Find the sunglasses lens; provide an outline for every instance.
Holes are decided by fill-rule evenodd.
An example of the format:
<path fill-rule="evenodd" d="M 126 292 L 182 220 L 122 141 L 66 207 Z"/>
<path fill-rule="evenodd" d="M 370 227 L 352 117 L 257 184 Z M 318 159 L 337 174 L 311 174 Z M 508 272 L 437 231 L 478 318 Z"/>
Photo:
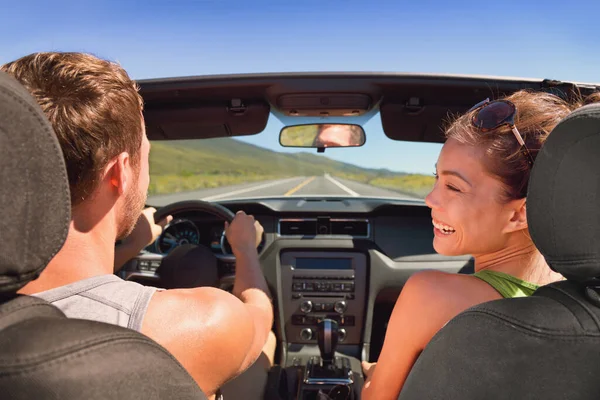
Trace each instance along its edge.
<path fill-rule="evenodd" d="M 490 102 L 489 98 L 486 99 L 476 104 L 467 111 L 469 113 L 479 108 L 480 108 L 484 105 Z"/>
<path fill-rule="evenodd" d="M 494 102 L 481 109 L 473 119 L 473 123 L 480 129 L 493 129 L 508 121 L 515 114 L 515 107 L 510 103 L 498 101 L 499 102 Z"/>

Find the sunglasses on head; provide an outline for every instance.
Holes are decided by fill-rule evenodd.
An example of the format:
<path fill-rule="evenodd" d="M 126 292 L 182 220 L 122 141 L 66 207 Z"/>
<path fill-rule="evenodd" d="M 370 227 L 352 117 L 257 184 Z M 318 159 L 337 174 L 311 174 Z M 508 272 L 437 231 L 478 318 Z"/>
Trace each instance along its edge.
<path fill-rule="evenodd" d="M 488 132 L 505 125 L 509 126 L 518 142 L 522 148 L 522 153 L 526 158 L 531 168 L 534 161 L 532 156 L 525 144 L 522 136 L 515 125 L 516 107 L 513 103 L 507 100 L 498 100 L 490 101 L 488 98 L 472 107 L 469 112 L 475 111 L 471 119 L 471 123 L 482 132 Z"/>

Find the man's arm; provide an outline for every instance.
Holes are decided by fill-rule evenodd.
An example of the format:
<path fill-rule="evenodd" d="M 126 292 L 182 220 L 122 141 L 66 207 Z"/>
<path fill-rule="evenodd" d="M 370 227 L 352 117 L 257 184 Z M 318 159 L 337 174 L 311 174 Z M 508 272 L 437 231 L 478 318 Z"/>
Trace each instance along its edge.
<path fill-rule="evenodd" d="M 262 233 L 260 225 L 255 222 L 253 217 L 240 212 L 231 224 L 226 226 L 226 233 L 236 259 L 236 279 L 234 285 L 235 296 L 219 289 L 206 287 L 193 289 L 160 291 L 153 296 L 143 323 L 142 332 L 162 345 L 173 354 L 192 376 L 207 395 L 211 395 L 226 382 L 247 369 L 259 356 L 270 332 L 273 320 L 273 312 L 265 280 L 258 261 L 258 255 L 256 250 L 257 232 Z"/>
<path fill-rule="evenodd" d="M 114 272 L 119 271 L 128 261 L 137 256 L 142 249 L 155 241 L 161 233 L 164 227 L 172 220 L 172 216 L 168 216 L 157 223 L 154 222 L 154 218 L 155 208 L 150 207 L 143 210 L 132 232 L 115 247 L 115 251 Z"/>
<path fill-rule="evenodd" d="M 236 217 L 245 219 L 246 226 L 241 229 L 242 225 L 233 225 L 226 224 L 226 234 L 236 259 L 236 274 L 232 293 L 243 302 L 254 323 L 254 339 L 243 363 L 240 372 L 248 368 L 259 356 L 270 332 L 273 322 L 273 309 L 269 291 L 260 266 L 256 249 L 262 236 L 263 228 L 252 216 L 248 216 L 240 211 Z"/>
<path fill-rule="evenodd" d="M 253 318 L 244 303 L 232 295 L 222 290 L 210 287 L 204 287 L 193 289 L 182 289 L 159 291 L 154 294 L 143 322 L 141 332 L 154 340 L 167 349 L 182 365 L 195 380 L 207 396 L 213 395 L 223 384 L 243 371 L 243 366 L 253 345 L 255 328 Z"/>

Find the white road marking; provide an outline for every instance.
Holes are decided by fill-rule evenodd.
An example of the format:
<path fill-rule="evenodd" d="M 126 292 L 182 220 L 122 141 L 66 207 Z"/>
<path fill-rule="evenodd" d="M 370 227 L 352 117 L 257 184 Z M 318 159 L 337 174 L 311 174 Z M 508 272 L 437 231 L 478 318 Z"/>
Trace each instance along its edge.
<path fill-rule="evenodd" d="M 350 195 L 354 197 L 359 197 L 360 195 L 356 192 L 350 189 L 330 176 L 329 174 L 325 174 L 324 177 L 332 183 L 336 185 L 340 188 L 345 191 Z"/>
<path fill-rule="evenodd" d="M 282 180 L 277 181 L 250 187 L 216 195 L 211 196 L 203 198 L 202 200 L 207 201 L 212 201 L 224 198 L 225 197 L 233 196 L 244 193 L 262 189 L 270 187 L 300 179 L 305 177 L 292 177 L 294 178 L 289 178 Z"/>

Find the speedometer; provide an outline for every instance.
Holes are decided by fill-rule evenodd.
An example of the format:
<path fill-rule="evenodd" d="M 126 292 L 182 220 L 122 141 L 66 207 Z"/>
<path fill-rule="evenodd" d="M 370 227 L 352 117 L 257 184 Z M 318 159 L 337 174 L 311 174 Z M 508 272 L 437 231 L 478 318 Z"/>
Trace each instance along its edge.
<path fill-rule="evenodd" d="M 186 244 L 199 244 L 200 241 L 200 237 L 198 229 L 194 223 L 189 220 L 183 219 L 178 219 L 166 226 L 163 232 L 158 239 L 156 244 L 158 252 L 165 254 L 170 252 L 178 246 Z"/>

